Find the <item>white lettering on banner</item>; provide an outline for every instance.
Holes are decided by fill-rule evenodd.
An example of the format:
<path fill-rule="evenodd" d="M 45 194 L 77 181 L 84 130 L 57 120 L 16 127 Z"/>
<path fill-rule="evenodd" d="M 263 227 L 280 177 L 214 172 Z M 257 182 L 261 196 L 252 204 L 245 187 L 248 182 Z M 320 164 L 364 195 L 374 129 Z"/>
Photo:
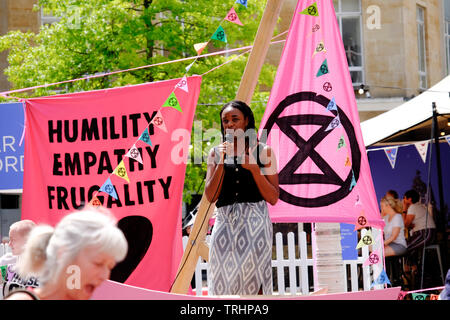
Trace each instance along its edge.
<path fill-rule="evenodd" d="M 16 150 L 13 145 L 15 144 L 15 137 L 13 136 L 3 136 L 2 140 L 3 148 L 2 147 L 3 152 L 6 152 L 6 148 L 8 147 L 14 152 L 16 152 Z M 8 141 L 9 139 L 9 143 Z"/>
<path fill-rule="evenodd" d="M 7 156 L 3 158 L 0 158 L 0 172 L 3 171 L 7 173 L 12 171 L 17 172 L 23 172 L 24 170 L 24 155 L 19 156 L 20 162 L 16 156 Z"/>
<path fill-rule="evenodd" d="M 71 265 L 67 267 L 66 272 L 69 275 L 66 281 L 66 285 L 68 289 L 80 289 L 81 287 L 81 270 L 79 266 L 75 265 Z"/>

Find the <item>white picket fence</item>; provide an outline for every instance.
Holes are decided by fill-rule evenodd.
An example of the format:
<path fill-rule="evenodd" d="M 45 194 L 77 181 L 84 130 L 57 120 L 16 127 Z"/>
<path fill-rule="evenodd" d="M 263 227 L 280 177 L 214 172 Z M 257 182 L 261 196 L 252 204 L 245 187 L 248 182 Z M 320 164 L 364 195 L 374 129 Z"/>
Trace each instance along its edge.
<path fill-rule="evenodd" d="M 309 257 L 308 256 L 307 236 L 305 231 L 298 231 L 298 243 L 296 243 L 294 233 L 290 231 L 287 235 L 287 244 L 283 242 L 283 236 L 280 232 L 275 234 L 274 253 L 275 257 L 272 261 L 272 265 L 274 278 L 273 284 L 274 288 L 274 294 L 285 295 L 308 294 L 319 288 L 314 288 L 314 280 L 313 273 L 314 263 L 310 252 Z M 357 260 L 344 260 L 346 275 L 347 292 L 365 291 L 369 290 L 374 280 L 373 274 L 378 275 L 381 271 L 382 265 L 370 266 L 363 266 L 364 261 L 368 258 L 369 252 L 369 247 L 365 246 L 361 249 Z M 199 258 L 196 268 L 193 281 L 191 282 L 192 288 L 197 296 L 206 294 L 207 278 L 209 264 Z M 183 248 L 187 246 L 188 238 L 186 235 L 183 239 Z M 364 236 L 367 231 L 363 229 L 360 236 Z M 206 238 L 208 244 L 210 240 L 209 234 Z M 383 287 L 381 286 L 375 286 L 375 290 Z M 287 245 L 287 257 L 285 253 Z"/>

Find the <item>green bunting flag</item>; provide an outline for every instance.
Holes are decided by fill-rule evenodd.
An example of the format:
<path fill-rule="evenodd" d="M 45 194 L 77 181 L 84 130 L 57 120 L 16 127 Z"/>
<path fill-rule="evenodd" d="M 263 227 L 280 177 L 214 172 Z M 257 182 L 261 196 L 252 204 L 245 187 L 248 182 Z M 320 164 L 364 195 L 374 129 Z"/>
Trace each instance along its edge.
<path fill-rule="evenodd" d="M 306 15 L 314 16 L 318 17 L 319 15 L 316 1 L 315 3 L 311 5 L 307 8 L 305 9 L 301 12 L 299 13 Z"/>
<path fill-rule="evenodd" d="M 328 65 L 327 63 L 327 59 L 325 59 L 325 60 L 320 67 L 316 76 L 316 77 L 320 77 L 321 76 L 329 73 Z"/>
<path fill-rule="evenodd" d="M 174 108 L 179 111 L 182 112 L 182 110 L 178 100 L 174 92 L 171 93 L 171 94 L 165 102 L 162 107 L 170 107 Z"/>
<path fill-rule="evenodd" d="M 211 38 L 212 39 L 214 39 L 227 43 L 227 38 L 225 32 L 225 31 L 222 26 L 219 26 Z"/>

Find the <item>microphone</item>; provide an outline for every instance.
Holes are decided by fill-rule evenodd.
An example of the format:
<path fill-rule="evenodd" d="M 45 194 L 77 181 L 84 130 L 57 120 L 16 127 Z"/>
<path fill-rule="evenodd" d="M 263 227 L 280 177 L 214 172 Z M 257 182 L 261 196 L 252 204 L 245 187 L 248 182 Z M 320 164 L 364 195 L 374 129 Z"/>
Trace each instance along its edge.
<path fill-rule="evenodd" d="M 226 132 L 224 139 L 224 142 L 228 142 L 230 144 L 234 143 L 234 137 L 233 130 L 231 130 L 227 129 Z M 224 158 L 225 159 L 227 159 L 228 158 L 226 152 Z"/>

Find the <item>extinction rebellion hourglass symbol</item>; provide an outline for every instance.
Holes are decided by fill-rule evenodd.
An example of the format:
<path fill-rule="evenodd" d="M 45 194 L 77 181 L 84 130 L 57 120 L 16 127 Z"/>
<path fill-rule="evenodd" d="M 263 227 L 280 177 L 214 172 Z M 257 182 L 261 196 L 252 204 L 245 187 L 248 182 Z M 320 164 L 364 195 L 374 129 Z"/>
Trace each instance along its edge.
<path fill-rule="evenodd" d="M 134 148 L 134 150 L 133 148 L 130 152 L 131 157 L 134 159 L 135 159 L 139 156 L 139 152 L 138 150 Z M 142 138 L 146 140 L 143 142 L 147 142 L 149 138 L 147 133 L 146 135 L 145 133 L 146 137 L 145 139 L 144 136 Z"/>
<path fill-rule="evenodd" d="M 168 103 L 171 107 L 175 107 L 177 104 L 177 99 L 173 97 L 171 97 L 168 102 Z"/>
<path fill-rule="evenodd" d="M 223 31 L 218 31 L 216 35 L 218 40 L 223 41 L 225 36 L 225 35 Z"/>
<path fill-rule="evenodd" d="M 264 128 L 269 136 L 272 128 L 277 125 L 286 138 L 295 144 L 298 148 L 297 152 L 288 159 L 283 167 L 280 166 L 279 176 L 280 194 L 280 200 L 299 207 L 323 207 L 337 202 L 346 197 L 351 191 L 352 180 L 357 181 L 360 173 L 361 159 L 361 153 L 352 123 L 341 108 L 336 104 L 336 111 L 331 111 L 335 116 L 339 114 L 340 122 L 348 138 L 351 157 L 349 164 L 351 169 L 346 177 L 341 178 L 333 167 L 337 165 L 332 162 L 328 163 L 316 148 L 333 130 L 326 130 L 335 117 L 321 114 L 304 114 L 299 110 L 297 115 L 282 116 L 283 111 L 296 103 L 296 108 L 302 108 L 304 102 L 314 103 L 326 109 L 331 100 L 314 92 L 305 92 L 293 93 L 283 99 L 270 115 Z M 309 193 L 307 198 L 299 194 L 293 194 L 289 189 L 289 185 L 299 185 L 301 184 L 317 184 L 337 186 L 337 189 L 326 194 L 317 194 L 314 198 Z M 323 174 L 309 172 L 295 173 L 306 160 L 310 158 Z M 317 131 L 306 140 L 299 135 L 298 127 L 303 125 L 318 127 Z"/>
<path fill-rule="evenodd" d="M 330 82 L 325 82 L 323 86 L 324 91 L 329 92 L 333 91 L 332 90 L 332 86 Z"/>
<path fill-rule="evenodd" d="M 366 235 L 366 236 L 363 237 L 362 242 L 366 245 L 371 245 L 372 243 L 372 237 Z"/>
<path fill-rule="evenodd" d="M 123 178 L 124 176 L 125 178 L 126 172 L 125 168 L 121 167 L 120 167 L 117 172 L 118 175 Z"/>
<path fill-rule="evenodd" d="M 379 256 L 377 254 L 373 253 L 371 254 L 370 254 L 369 258 L 369 262 L 373 264 L 377 264 L 379 261 Z"/>
<path fill-rule="evenodd" d="M 231 21 L 235 21 L 237 19 L 237 15 L 235 13 L 231 13 L 228 15 L 228 19 Z"/>

